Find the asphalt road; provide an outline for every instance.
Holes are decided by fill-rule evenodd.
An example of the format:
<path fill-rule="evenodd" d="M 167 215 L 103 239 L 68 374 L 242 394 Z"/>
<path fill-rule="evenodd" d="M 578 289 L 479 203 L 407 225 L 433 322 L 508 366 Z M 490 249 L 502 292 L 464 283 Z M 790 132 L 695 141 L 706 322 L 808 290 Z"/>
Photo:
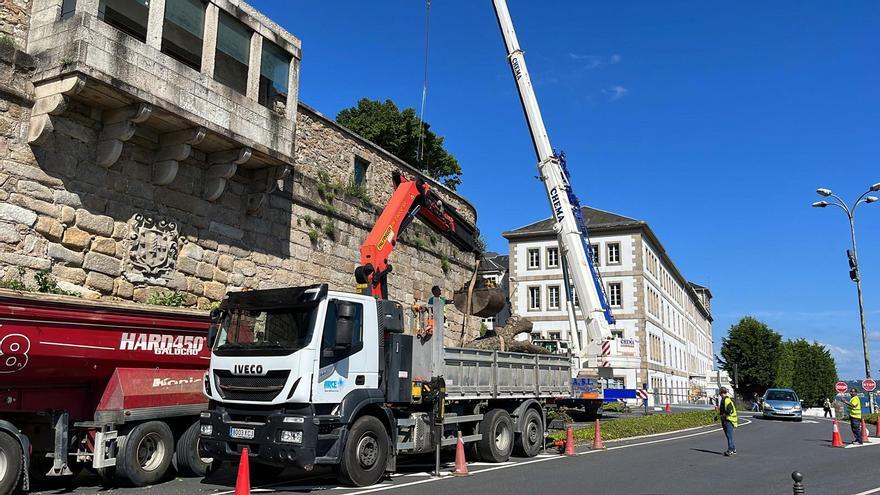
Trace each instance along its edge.
<path fill-rule="evenodd" d="M 469 465 L 472 475 L 466 478 L 430 477 L 430 458 L 421 458 L 402 466 L 399 473 L 377 486 L 363 489 L 339 488 L 328 472 L 316 472 L 307 477 L 287 472 L 277 479 L 254 482 L 255 492 L 274 493 L 305 493 L 322 492 L 331 495 L 350 495 L 385 492 L 389 495 L 422 495 L 459 492 L 491 494 L 580 493 L 604 491 L 631 494 L 788 494 L 792 493 L 791 471 L 800 470 L 804 475 L 807 494 L 880 494 L 880 441 L 863 447 L 836 449 L 830 447 L 831 422 L 809 417 L 803 423 L 768 421 L 743 415 L 742 427 L 736 430 L 737 456 L 728 458 L 722 455 L 726 445 L 723 434 L 717 427 L 713 427 L 622 442 L 606 442 L 606 451 L 579 449 L 577 457 L 569 458 L 546 453 L 532 459 L 515 459 L 503 464 L 473 463 Z M 232 493 L 235 473 L 231 470 L 211 480 L 175 479 L 149 488 L 106 488 L 95 477 L 80 477 L 70 489 L 56 487 L 35 491 L 44 495 L 60 493 L 109 493 L 130 495 L 201 494 L 225 495 Z M 844 441 L 852 440 L 848 425 L 841 424 Z M 448 472 L 452 467 L 448 462 L 443 469 Z"/>

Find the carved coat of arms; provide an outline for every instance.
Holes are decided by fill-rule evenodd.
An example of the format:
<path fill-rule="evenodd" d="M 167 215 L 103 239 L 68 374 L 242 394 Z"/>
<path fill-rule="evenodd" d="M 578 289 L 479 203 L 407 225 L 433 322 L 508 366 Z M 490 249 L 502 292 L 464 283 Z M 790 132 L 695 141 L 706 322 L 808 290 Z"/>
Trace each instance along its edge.
<path fill-rule="evenodd" d="M 130 231 L 129 237 L 131 244 L 129 255 L 131 267 L 147 277 L 159 278 L 174 270 L 179 250 L 185 239 L 180 237 L 176 223 L 165 219 L 159 219 L 141 214 L 136 214 L 130 221 Z"/>

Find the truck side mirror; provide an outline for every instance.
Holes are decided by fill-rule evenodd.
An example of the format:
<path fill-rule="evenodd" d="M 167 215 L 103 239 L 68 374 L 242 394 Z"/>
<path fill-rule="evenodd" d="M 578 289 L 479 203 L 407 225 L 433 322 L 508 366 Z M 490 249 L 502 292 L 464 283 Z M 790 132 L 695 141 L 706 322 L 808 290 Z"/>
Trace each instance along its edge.
<path fill-rule="evenodd" d="M 336 338 L 336 347 L 347 349 L 351 348 L 353 344 L 353 331 L 354 323 L 353 318 L 355 314 L 355 304 L 342 301 L 337 301 Z"/>
<path fill-rule="evenodd" d="M 209 349 L 213 347 L 219 332 L 220 322 L 223 316 L 223 311 L 219 309 L 215 309 L 210 312 L 210 325 L 208 335 L 208 345 Z"/>

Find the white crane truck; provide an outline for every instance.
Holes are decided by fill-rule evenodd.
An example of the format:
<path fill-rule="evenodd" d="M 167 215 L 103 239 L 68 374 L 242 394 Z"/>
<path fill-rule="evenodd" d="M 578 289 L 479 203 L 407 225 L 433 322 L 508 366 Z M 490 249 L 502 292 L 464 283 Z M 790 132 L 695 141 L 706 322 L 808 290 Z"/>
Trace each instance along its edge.
<path fill-rule="evenodd" d="M 436 297 L 426 310 L 415 311 L 407 323 L 403 306 L 387 299 L 387 277 L 391 270 L 389 256 L 401 232 L 417 215 L 461 249 L 475 251 L 476 230 L 435 194 L 426 183 L 395 176 L 396 190 L 361 249 L 361 264 L 355 273 L 361 294 L 331 291 L 324 285 L 229 293 L 213 316 L 211 334 L 212 356 L 205 384 L 210 409 L 201 414 L 201 448 L 218 463 L 235 459 L 247 448 L 252 462 L 265 468 L 295 466 L 310 470 L 317 465 L 336 466 L 341 481 L 358 487 L 373 484 L 395 468 L 398 456 L 434 452 L 439 460 L 440 447 L 455 445 L 459 432 L 475 456 L 490 462 L 505 462 L 514 450 L 527 457 L 536 456 L 544 444 L 547 406 L 557 402 L 585 400 L 577 385 L 583 375 L 585 348 L 610 335 L 607 308 L 583 239 L 586 232 L 578 220 L 579 209 L 573 206 L 566 172 L 558 156 L 553 155 L 504 0 L 493 1 L 539 159 L 539 169 L 554 215 L 563 259 L 586 320 L 586 336 L 571 331 L 576 363 L 561 355 L 539 355 L 443 347 L 443 300 Z M 569 306 L 570 322 L 575 330 L 575 307 Z"/>

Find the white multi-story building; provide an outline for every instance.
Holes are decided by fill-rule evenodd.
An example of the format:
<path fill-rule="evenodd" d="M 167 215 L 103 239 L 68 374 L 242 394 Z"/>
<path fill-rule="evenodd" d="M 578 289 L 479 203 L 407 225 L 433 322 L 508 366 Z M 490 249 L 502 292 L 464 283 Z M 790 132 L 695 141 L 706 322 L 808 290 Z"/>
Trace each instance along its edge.
<path fill-rule="evenodd" d="M 686 402 L 705 393 L 705 378 L 712 369 L 713 355 L 712 317 L 710 310 L 711 293 L 708 288 L 688 282 L 676 267 L 647 223 L 610 212 L 584 207 L 583 214 L 590 231 L 593 259 L 599 270 L 608 300 L 616 320 L 611 332 L 615 336 L 609 361 L 613 369 L 614 378 L 610 387 L 638 388 L 647 383 L 653 403 Z M 513 313 L 527 317 L 534 323 L 533 332 L 534 337 L 568 340 L 569 327 L 560 256 L 552 219 L 548 218 L 502 234 L 509 241 L 510 299 Z"/>

